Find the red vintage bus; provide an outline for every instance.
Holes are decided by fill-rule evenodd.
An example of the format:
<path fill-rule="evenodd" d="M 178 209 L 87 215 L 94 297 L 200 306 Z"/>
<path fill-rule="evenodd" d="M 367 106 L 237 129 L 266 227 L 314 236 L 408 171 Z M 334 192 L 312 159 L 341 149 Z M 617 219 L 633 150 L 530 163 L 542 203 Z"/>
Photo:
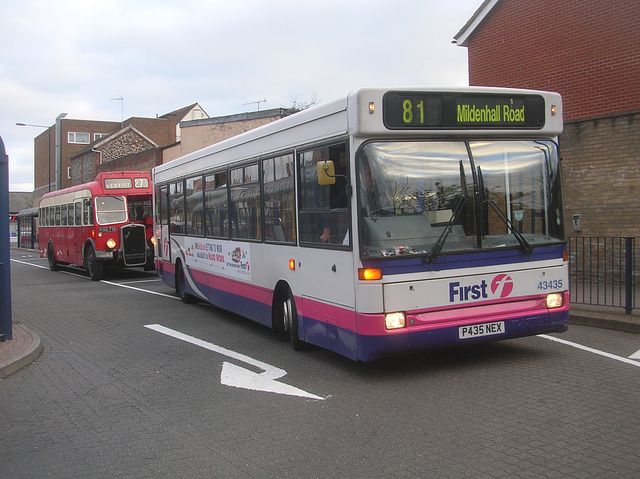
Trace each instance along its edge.
<path fill-rule="evenodd" d="M 143 266 L 145 270 L 154 270 L 154 259 L 152 209 L 152 186 L 149 172 L 135 171 L 99 172 L 94 181 L 45 194 L 39 204 L 39 245 L 41 257 L 47 257 L 50 269 L 55 272 L 60 264 L 72 264 L 85 267 L 93 281 L 102 279 L 105 267 L 123 267 Z"/>

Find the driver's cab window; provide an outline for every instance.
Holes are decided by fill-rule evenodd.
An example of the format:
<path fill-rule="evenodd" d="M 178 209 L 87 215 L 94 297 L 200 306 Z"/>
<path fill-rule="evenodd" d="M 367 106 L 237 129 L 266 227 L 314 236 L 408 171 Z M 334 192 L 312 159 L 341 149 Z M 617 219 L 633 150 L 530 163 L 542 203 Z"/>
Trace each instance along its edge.
<path fill-rule="evenodd" d="M 299 189 L 299 217 L 300 239 L 301 243 L 321 245 L 330 245 L 338 247 L 350 247 L 350 237 L 349 192 L 346 187 L 348 182 L 348 157 L 346 143 L 340 143 L 316 148 L 304 151 L 298 153 Z M 334 184 L 319 185 L 317 168 L 318 162 L 332 161 L 334 169 Z"/>

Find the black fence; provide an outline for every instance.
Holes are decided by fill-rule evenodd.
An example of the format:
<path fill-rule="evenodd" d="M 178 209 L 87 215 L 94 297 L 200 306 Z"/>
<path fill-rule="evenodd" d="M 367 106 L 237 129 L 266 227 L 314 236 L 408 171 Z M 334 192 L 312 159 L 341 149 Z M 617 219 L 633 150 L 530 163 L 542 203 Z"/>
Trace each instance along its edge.
<path fill-rule="evenodd" d="M 630 314 L 636 306 L 639 268 L 638 261 L 638 241 L 633 237 L 580 237 L 578 238 L 569 238 L 568 243 L 570 267 L 570 291 L 572 303 L 625 308 L 625 314 Z"/>

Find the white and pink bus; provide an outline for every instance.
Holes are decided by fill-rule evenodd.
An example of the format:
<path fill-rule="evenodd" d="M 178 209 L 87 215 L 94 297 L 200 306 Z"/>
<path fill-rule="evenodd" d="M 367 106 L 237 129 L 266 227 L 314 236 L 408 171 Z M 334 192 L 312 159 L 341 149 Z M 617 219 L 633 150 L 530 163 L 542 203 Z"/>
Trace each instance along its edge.
<path fill-rule="evenodd" d="M 443 90 L 410 88 L 359 90 L 340 100 L 311 108 L 156 167 L 153 172 L 157 271 L 185 302 L 203 300 L 268 326 L 299 349 L 312 343 L 361 362 L 429 348 L 446 347 L 568 330 L 568 269 L 557 136 L 562 132 L 562 108 L 559 94 L 540 91 L 470 87 Z"/>

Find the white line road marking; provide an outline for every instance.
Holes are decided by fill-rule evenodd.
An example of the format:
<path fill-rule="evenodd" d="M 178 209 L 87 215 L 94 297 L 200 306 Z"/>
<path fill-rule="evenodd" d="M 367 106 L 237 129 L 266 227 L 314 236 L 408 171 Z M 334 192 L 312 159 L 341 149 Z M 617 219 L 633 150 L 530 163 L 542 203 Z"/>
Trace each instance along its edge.
<path fill-rule="evenodd" d="M 12 259 L 9 261 L 17 263 L 31 266 L 44 269 L 49 269 L 49 267 L 35 264 L 29 262 L 17 260 L 16 259 Z"/>
<path fill-rule="evenodd" d="M 99 282 L 119 287 L 135 290 L 141 292 L 147 293 L 172 299 L 180 299 L 179 297 L 167 294 L 134 287 L 127 284 L 121 283 L 117 283 L 105 280 L 102 280 Z M 44 269 L 49 269 L 49 266 L 44 266 L 22 261 L 11 259 L 12 262 L 14 262 L 26 265 Z M 64 274 L 69 274 L 77 277 L 81 277 L 76 273 L 65 271 L 58 271 Z M 147 280 L 147 282 L 158 281 L 160 280 Z M 86 277 L 87 280 L 91 278 Z M 138 282 L 143 282 L 141 281 L 135 281 Z"/>
<path fill-rule="evenodd" d="M 630 359 L 608 353 L 592 348 L 575 343 L 551 336 L 544 334 L 540 334 L 539 337 L 543 338 L 573 347 L 602 356 L 619 361 L 624 363 L 633 365 L 640 368 L 640 362 L 634 361 Z"/>
<path fill-rule="evenodd" d="M 111 282 L 111 281 L 102 280 L 99 282 L 115 286 L 138 291 L 155 295 L 173 299 L 180 299 L 179 297 L 163 293 L 151 291 L 144 289 L 135 287 L 120 283 Z"/>
<path fill-rule="evenodd" d="M 629 359 L 639 359 L 640 361 L 640 350 L 636 351 L 636 352 L 629 356 Z"/>
<path fill-rule="evenodd" d="M 138 280 L 132 281 L 125 281 L 119 284 L 129 284 L 146 283 L 155 282 L 159 282 L 163 281 L 159 278 L 155 278 L 157 279 Z"/>
<path fill-rule="evenodd" d="M 225 385 L 239 388 L 283 394 L 318 400 L 324 400 L 325 398 L 312 394 L 298 388 L 276 381 L 287 374 L 285 370 L 281 369 L 245 355 L 179 332 L 158 324 L 151 324 L 144 327 L 180 340 L 193 344 L 235 360 L 248 364 L 264 371 L 263 373 L 256 373 L 226 361 L 223 364 L 221 374 L 221 383 Z"/>

